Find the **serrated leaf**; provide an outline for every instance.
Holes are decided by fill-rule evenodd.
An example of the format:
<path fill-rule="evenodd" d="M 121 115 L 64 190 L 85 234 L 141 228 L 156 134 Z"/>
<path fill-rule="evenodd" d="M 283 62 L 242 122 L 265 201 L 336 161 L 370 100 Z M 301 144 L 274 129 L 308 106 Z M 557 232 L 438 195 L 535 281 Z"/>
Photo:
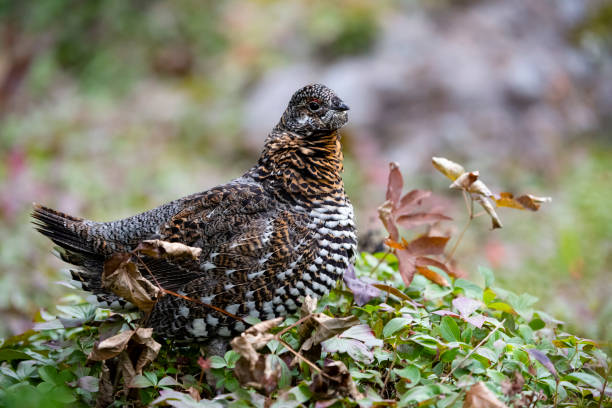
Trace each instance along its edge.
<path fill-rule="evenodd" d="M 448 342 L 461 342 L 461 336 L 459 328 L 457 324 L 453 318 L 448 316 L 444 316 L 441 321 L 440 326 L 440 331 L 443 338 Z"/>

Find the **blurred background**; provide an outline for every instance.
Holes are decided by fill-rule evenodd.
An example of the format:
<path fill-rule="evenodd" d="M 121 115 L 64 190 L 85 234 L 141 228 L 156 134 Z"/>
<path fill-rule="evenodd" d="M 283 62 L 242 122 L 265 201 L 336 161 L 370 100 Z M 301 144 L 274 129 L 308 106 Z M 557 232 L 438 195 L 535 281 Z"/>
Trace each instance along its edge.
<path fill-rule="evenodd" d="M 292 93 L 307 82 L 322 82 L 333 88 L 351 107 L 349 125 L 344 128 L 345 180 L 362 233 L 379 227 L 375 208 L 383 201 L 389 161 L 399 161 L 407 188 L 428 188 L 444 198 L 456 220 L 449 227 L 456 233 L 467 219 L 462 197 L 430 164 L 431 156 L 444 156 L 477 171 L 492 190 L 552 196 L 554 201 L 533 214 L 502 208 L 498 210 L 506 228 L 490 232 L 490 220 L 477 219 L 458 250 L 459 267 L 478 282 L 477 265 L 491 266 L 496 273 L 498 285 L 517 292 L 526 291 L 541 298 L 537 306 L 565 321 L 577 334 L 606 342 L 612 338 L 612 3 L 603 0 L 511 1 L 443 0 L 254 1 L 42 0 L 35 2 L 1 0 L 0 15 L 0 337 L 25 331 L 40 307 L 52 308 L 72 291 L 57 283 L 65 266 L 50 254 L 51 243 L 36 233 L 28 222 L 33 201 L 101 222 L 124 217 L 229 180 L 249 168 L 258 157 L 265 136 L 278 119 Z"/>

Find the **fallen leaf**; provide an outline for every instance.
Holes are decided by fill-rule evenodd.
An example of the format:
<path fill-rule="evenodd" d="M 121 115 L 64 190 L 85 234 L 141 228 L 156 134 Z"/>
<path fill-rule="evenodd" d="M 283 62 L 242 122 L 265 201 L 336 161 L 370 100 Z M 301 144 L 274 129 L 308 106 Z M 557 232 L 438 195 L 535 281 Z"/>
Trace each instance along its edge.
<path fill-rule="evenodd" d="M 260 355 L 257 351 L 258 350 L 266 345 L 271 340 L 275 338 L 274 334 L 268 333 L 269 330 L 277 326 L 283 321 L 282 317 L 272 319 L 258 323 L 250 327 L 239 336 L 235 337 L 231 342 L 231 346 L 233 350 L 241 355 L 249 364 L 251 370 L 255 370 L 255 366 L 258 362 Z"/>
<path fill-rule="evenodd" d="M 489 390 L 483 382 L 479 382 L 472 386 L 466 393 L 466 397 L 463 404 L 463 408 L 508 408 L 508 406 L 503 403 L 497 398 L 493 392 Z"/>
<path fill-rule="evenodd" d="M 96 408 L 100 407 L 99 408 L 111 406 L 115 402 L 114 389 L 113 384 L 111 380 L 110 370 L 104 361 L 102 362 L 100 379 L 98 384 L 99 388 L 96 399 Z"/>
<path fill-rule="evenodd" d="M 201 400 L 201 396 L 199 391 L 195 388 L 193 386 L 186 389 L 187 394 L 197 402 L 198 402 Z"/>
<path fill-rule="evenodd" d="M 134 334 L 134 330 L 128 330 L 96 343 L 88 356 L 88 359 L 94 361 L 103 361 L 115 357 L 125 350 L 129 341 Z"/>
<path fill-rule="evenodd" d="M 119 253 L 114 255 L 105 262 L 102 277 L 102 287 L 108 289 L 116 295 L 125 299 L 132 303 L 140 309 L 146 312 L 151 311 L 155 304 L 160 293 L 160 289 L 142 276 L 137 266 L 131 259 L 131 255 L 126 253 Z"/>
<path fill-rule="evenodd" d="M 310 388 L 311 392 L 320 400 L 326 400 L 334 398 L 338 396 L 346 397 L 350 397 L 358 401 L 366 397 L 359 392 L 348 370 L 342 361 L 326 361 L 322 371 L 327 375 L 325 376 L 319 373 L 314 375 Z"/>
<path fill-rule="evenodd" d="M 202 250 L 201 248 L 193 247 L 177 242 L 170 242 L 156 239 L 154 240 L 147 240 L 140 242 L 134 251 L 153 258 L 188 258 L 197 260 L 201 254 Z"/>
<path fill-rule="evenodd" d="M 513 380 L 506 380 L 502 381 L 501 386 L 502 392 L 507 396 L 512 397 L 520 393 L 523 389 L 525 382 L 524 378 L 519 371 L 515 371 Z"/>

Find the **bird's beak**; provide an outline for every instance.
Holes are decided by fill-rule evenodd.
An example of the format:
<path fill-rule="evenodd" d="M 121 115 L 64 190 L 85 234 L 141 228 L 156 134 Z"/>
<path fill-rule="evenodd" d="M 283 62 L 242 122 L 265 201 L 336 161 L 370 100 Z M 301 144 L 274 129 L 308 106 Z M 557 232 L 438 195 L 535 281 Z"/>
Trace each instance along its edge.
<path fill-rule="evenodd" d="M 341 101 L 338 102 L 340 103 L 335 104 L 333 107 L 334 110 L 341 111 L 346 111 L 350 109 L 348 105 Z"/>

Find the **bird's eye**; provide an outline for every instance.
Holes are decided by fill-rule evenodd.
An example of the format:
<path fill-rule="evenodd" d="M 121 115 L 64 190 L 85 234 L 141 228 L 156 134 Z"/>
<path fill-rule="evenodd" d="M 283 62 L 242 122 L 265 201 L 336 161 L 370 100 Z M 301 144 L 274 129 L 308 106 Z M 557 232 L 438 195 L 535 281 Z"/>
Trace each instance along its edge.
<path fill-rule="evenodd" d="M 320 109 L 320 104 L 316 102 L 313 101 L 309 103 L 308 106 L 311 111 L 318 111 L 316 110 Z"/>

